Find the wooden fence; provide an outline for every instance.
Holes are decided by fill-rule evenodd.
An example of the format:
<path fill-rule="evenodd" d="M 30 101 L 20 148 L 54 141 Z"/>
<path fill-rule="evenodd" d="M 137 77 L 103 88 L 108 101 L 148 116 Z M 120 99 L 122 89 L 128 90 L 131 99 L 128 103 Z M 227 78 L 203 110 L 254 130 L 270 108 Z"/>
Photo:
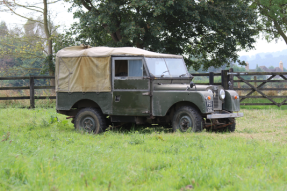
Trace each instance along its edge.
<path fill-rule="evenodd" d="M 282 83 L 287 83 L 287 72 L 233 72 L 232 68 L 229 70 L 222 70 L 221 73 L 212 73 L 214 72 L 206 73 L 191 73 L 195 77 L 208 77 L 208 83 L 197 83 L 195 84 L 210 85 L 222 85 L 225 89 L 229 89 L 239 91 L 250 91 L 245 95 L 240 97 L 240 101 L 242 105 L 275 105 L 279 107 L 283 105 L 287 105 L 287 96 L 282 96 L 268 95 L 263 91 L 282 91 L 287 90 L 287 88 L 262 88 L 267 83 L 273 82 Z M 56 96 L 35 96 L 35 89 L 55 89 L 55 86 L 35 86 L 35 79 L 54 79 L 54 76 L 31 76 L 29 77 L 0 77 L 0 80 L 29 80 L 30 86 L 14 87 L 0 87 L 0 90 L 15 90 L 30 89 L 30 96 L 6 97 L 0 97 L 0 100 L 9 100 L 30 99 L 30 108 L 35 108 L 35 99 L 56 99 Z M 248 99 L 246 98 L 260 99 L 264 98 L 270 101 L 272 103 L 242 103 L 243 100 Z M 236 84 L 245 83 L 249 88 L 243 87 L 234 87 L 235 82 Z M 214 76 L 221 76 L 221 82 L 214 83 Z M 267 80 L 257 80 L 256 76 L 268 76 Z M 244 76 L 255 76 L 253 80 L 248 80 L 244 79 Z M 284 100 L 280 102 L 276 102 L 275 98 L 283 98 Z M 255 92 L 257 92 L 261 95 L 251 95 Z M 276 79 L 274 80 L 276 76 L 281 78 L 281 80 Z"/>
<path fill-rule="evenodd" d="M 0 80 L 29 80 L 29 86 L 13 87 L 0 87 L 0 90 L 18 90 L 29 89 L 30 91 L 30 96 L 26 96 L 10 97 L 0 97 L 0 100 L 15 100 L 26 99 L 30 99 L 30 108 L 35 108 L 35 99 L 56 99 L 56 96 L 36 96 L 35 98 L 35 89 L 55 89 L 55 86 L 35 86 L 35 80 L 38 79 L 53 79 L 56 77 L 52 76 L 31 76 L 29 77 L 0 77 Z"/>

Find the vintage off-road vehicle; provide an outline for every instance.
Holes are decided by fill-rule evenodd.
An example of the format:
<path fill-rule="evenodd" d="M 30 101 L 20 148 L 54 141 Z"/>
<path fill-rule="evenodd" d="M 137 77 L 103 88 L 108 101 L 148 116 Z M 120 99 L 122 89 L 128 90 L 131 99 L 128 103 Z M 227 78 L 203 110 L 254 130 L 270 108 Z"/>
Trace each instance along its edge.
<path fill-rule="evenodd" d="M 109 124 L 119 125 L 132 123 L 139 124 L 155 124 L 168 125 L 172 126 L 173 130 L 179 130 L 183 132 L 190 131 L 198 132 L 204 129 L 219 131 L 229 131 L 231 132 L 235 130 L 235 118 L 243 116 L 243 114 L 237 112 L 240 110 L 239 97 L 235 91 L 229 90 L 224 90 L 222 86 L 208 85 L 196 85 L 192 82 L 193 76 L 190 75 L 187 69 L 182 56 L 176 55 L 156 53 L 136 48 L 127 47 L 123 48 L 97 47 L 78 46 L 65 48 L 61 50 L 57 53 L 56 64 L 56 78 L 57 112 L 69 116 L 74 124 L 76 129 L 82 129 L 90 132 L 99 133 L 104 131 Z"/>

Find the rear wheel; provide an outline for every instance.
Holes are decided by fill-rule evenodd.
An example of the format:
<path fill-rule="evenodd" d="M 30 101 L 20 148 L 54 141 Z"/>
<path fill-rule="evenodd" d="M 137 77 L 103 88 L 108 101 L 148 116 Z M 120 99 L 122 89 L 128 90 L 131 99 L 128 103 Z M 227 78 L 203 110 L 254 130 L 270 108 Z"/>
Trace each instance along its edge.
<path fill-rule="evenodd" d="M 99 109 L 91 108 L 83 108 L 85 109 L 81 109 L 77 114 L 74 121 L 75 128 L 78 130 L 82 130 L 90 133 L 94 133 L 96 134 L 100 133 L 104 131 L 106 127 L 106 120 L 104 116 L 100 110 Z"/>
<path fill-rule="evenodd" d="M 173 117 L 172 123 L 172 127 L 174 131 L 177 131 L 178 130 L 182 132 L 187 132 L 189 131 L 198 132 L 202 131 L 203 127 L 203 120 L 198 110 L 193 107 L 189 106 L 183 106 L 176 111 Z"/>

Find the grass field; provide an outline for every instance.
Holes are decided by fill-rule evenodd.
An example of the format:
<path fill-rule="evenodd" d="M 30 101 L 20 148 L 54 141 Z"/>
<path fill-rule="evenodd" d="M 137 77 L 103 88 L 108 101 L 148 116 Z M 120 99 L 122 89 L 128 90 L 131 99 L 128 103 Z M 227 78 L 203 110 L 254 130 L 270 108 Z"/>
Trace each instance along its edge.
<path fill-rule="evenodd" d="M 237 120 L 237 129 L 235 133 L 210 133 L 206 132 L 198 133 L 166 133 L 156 128 L 148 127 L 131 131 L 108 131 L 100 135 L 87 134 L 75 131 L 71 123 L 64 116 L 56 114 L 55 109 L 36 108 L 35 110 L 9 108 L 0 110 L 0 190 L 49 190 L 54 191 L 59 190 L 188 190 L 186 186 L 191 185 L 197 190 L 287 190 L 287 125 L 286 120 L 287 110 L 275 109 L 265 109 L 255 110 L 243 109 L 244 117 Z"/>
<path fill-rule="evenodd" d="M 283 110 L 287 110 L 287 105 L 283 105 L 279 107 L 276 105 L 243 105 L 246 103 L 272 103 L 272 102 L 265 98 L 259 98 L 255 99 L 253 98 L 249 98 L 244 100 L 240 103 L 240 108 L 245 109 L 268 109 Z M 280 103 L 284 101 L 287 98 L 273 98 L 273 99 L 276 103 Z"/>

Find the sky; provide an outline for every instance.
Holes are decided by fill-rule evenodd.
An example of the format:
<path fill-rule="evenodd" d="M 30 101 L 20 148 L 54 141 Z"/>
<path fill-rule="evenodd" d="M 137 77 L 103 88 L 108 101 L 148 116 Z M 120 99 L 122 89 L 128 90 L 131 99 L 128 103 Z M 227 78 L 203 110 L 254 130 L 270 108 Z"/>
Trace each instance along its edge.
<path fill-rule="evenodd" d="M 70 6 L 69 4 L 62 2 L 56 2 L 58 3 L 48 5 L 48 11 L 51 10 L 50 12 L 53 18 L 53 23 L 62 26 L 58 29 L 62 30 L 65 28 L 69 28 L 69 27 L 72 23 L 78 21 L 73 19 L 73 13 L 67 11 Z M 17 25 L 21 25 L 25 24 L 26 21 L 27 20 L 9 12 L 1 12 L 0 10 L 0 21 L 5 21 L 8 27 L 13 27 Z M 18 8 L 17 13 L 24 15 L 27 17 L 31 17 L 36 18 L 39 16 L 43 17 L 39 14 L 35 14 L 35 12 L 30 11 L 26 11 L 26 9 L 19 9 Z M 32 3 L 42 7 L 43 3 L 41 2 L 39 3 Z M 32 1 L 37 2 L 37 0 L 29 0 L 29 3 L 34 2 Z M 22 0 L 19 1 L 19 0 L 15 2 L 26 2 Z"/>
<path fill-rule="evenodd" d="M 54 18 L 56 18 L 52 21 L 57 25 L 58 25 L 62 26 L 58 29 L 63 30 L 69 28 L 69 27 L 73 22 L 77 22 L 78 21 L 73 19 L 73 14 L 70 12 L 68 12 L 69 4 L 63 2 L 59 2 L 54 4 L 49 5 L 48 9 L 53 10 L 51 13 Z M 251 56 L 260 53 L 264 53 L 280 51 L 287 49 L 287 46 L 285 42 L 281 39 L 277 40 L 277 43 L 275 40 L 269 43 L 265 40 L 261 38 L 259 38 L 255 44 L 255 49 L 251 50 L 247 52 L 244 50 L 237 53 L 241 56 Z M 5 21 L 8 26 L 12 28 L 16 25 L 23 25 L 26 21 L 26 20 L 10 13 L 4 12 L 0 12 L 0 21 Z M 18 9 L 19 13 L 23 13 L 25 15 L 31 17 L 29 16 L 37 17 L 37 15 L 33 14 L 22 9 Z M 39 0 L 29 0 L 29 3 L 35 2 L 39 2 Z M 26 1 L 20 0 L 16 1 L 19 2 L 24 2 Z M 39 7 L 40 5 L 41 7 L 42 3 L 37 3 Z"/>
<path fill-rule="evenodd" d="M 268 43 L 265 39 L 259 38 L 260 39 L 256 39 L 256 43 L 254 45 L 255 49 L 251 50 L 250 50 L 247 52 L 244 50 L 240 52 L 239 53 L 240 56 L 251 56 L 259 53 L 263 53 L 274 52 L 281 51 L 287 49 L 287 45 L 283 39 L 278 39 L 277 42 L 274 40 L 272 42 Z"/>

